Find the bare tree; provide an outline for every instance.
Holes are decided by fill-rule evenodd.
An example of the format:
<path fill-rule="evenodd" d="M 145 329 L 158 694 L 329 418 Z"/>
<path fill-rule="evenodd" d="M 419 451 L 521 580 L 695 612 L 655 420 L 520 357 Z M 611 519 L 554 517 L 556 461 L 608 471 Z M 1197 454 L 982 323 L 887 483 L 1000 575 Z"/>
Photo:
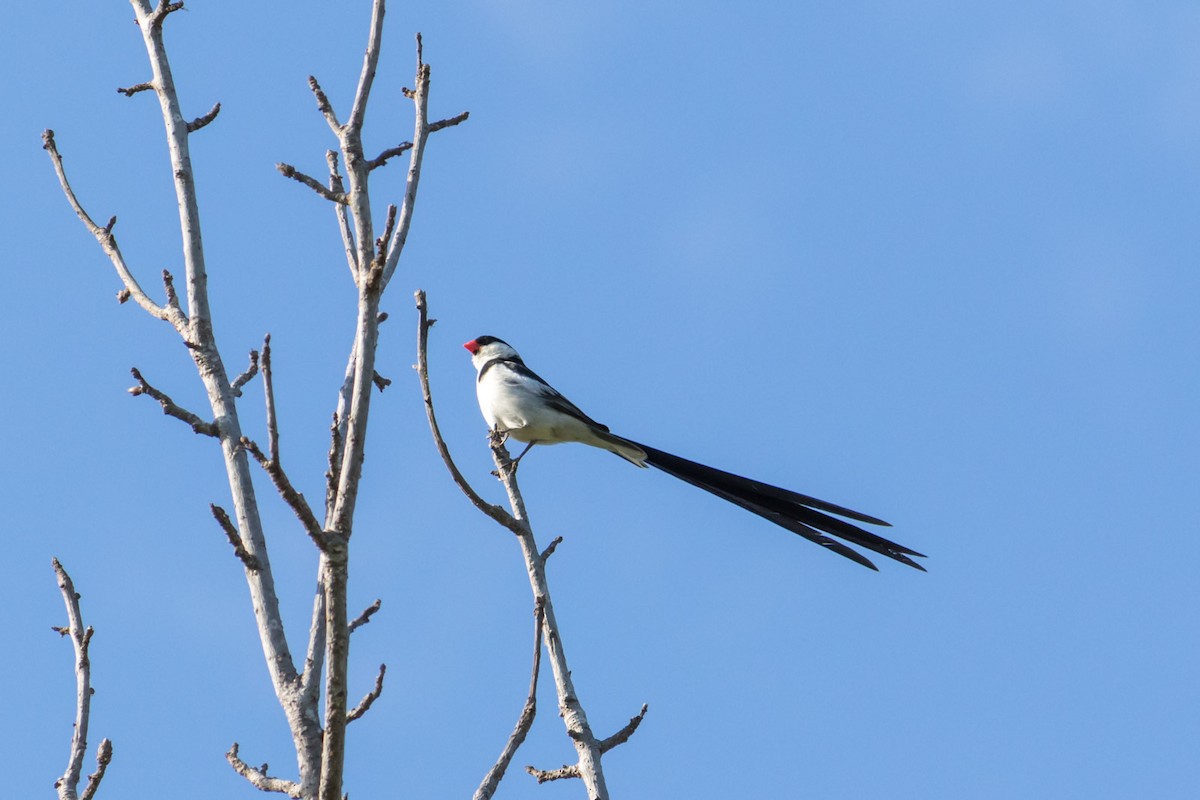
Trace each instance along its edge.
<path fill-rule="evenodd" d="M 274 777 L 242 760 L 235 742 L 226 757 L 233 768 L 257 788 L 304 799 L 341 800 L 346 724 L 363 714 L 382 692 L 384 667 L 372 688 L 354 709 L 348 708 L 347 664 L 351 631 L 378 609 L 376 605 L 351 623 L 347 606 L 347 564 L 365 445 L 372 388 L 388 384 L 375 370 L 381 297 L 396 269 L 410 229 L 426 142 L 431 133 L 466 120 L 466 114 L 434 122 L 428 121 L 429 65 L 425 63 L 418 35 L 414 88 L 404 90 L 415 109 L 413 139 L 369 158 L 362 148 L 362 129 L 381 50 L 385 0 L 374 0 L 367 45 L 358 84 L 344 123 L 314 77 L 308 83 L 339 147 L 326 153 L 328 176 L 325 184 L 285 164 L 278 165 L 283 174 L 308 186 L 333 205 L 357 295 L 353 344 L 333 415 L 323 518 L 319 518 L 305 497 L 296 490 L 281 461 L 268 336 L 260 355 L 252 351 L 248 370 L 231 378 L 218 347 L 208 293 L 208 276 L 194 174 L 189 151 L 189 137 L 217 119 L 221 104 L 187 122 L 164 44 L 164 25 L 183 2 L 131 0 L 151 67 L 151 79 L 117 90 L 129 97 L 151 92 L 158 100 L 164 123 L 183 237 L 184 282 L 177 288 L 174 275 L 163 270 L 163 301 L 155 300 L 145 291 L 120 250 L 114 231 L 116 216 L 100 226 L 86 210 L 69 183 L 52 130 L 42 137 L 68 202 L 110 260 L 122 284 L 119 301 L 133 300 L 147 313 L 170 324 L 190 353 L 210 403 L 208 416 L 183 408 L 134 368 L 132 394 L 153 398 L 165 413 L 218 443 L 231 490 L 232 514 L 214 503 L 212 513 L 243 569 L 270 678 L 292 735 L 298 766 L 296 779 Z M 251 457 L 259 464 L 319 550 L 318 582 L 303 664 L 297 664 L 283 624 L 250 465 Z M 388 205 L 382 233 L 377 235 L 369 188 L 370 173 L 402 154 L 408 154 L 407 181 L 400 206 Z M 238 402 L 244 385 L 260 373 L 266 398 L 267 450 L 243 435 Z M 70 767 L 59 783 L 60 797 L 74 798 L 86 736 L 87 706 L 83 704 Z M 87 680 L 86 633 L 78 633 L 77 608 L 69 629 L 76 646 L 82 688 Z"/>
<path fill-rule="evenodd" d="M 210 510 L 245 574 L 268 671 L 291 733 L 297 760 L 296 778 L 277 777 L 244 761 L 236 741 L 225 756 L 233 769 L 257 789 L 309 800 L 341 800 L 346 724 L 364 715 L 383 691 L 386 666 L 381 665 L 373 687 L 351 709 L 346 677 L 351 633 L 380 609 L 379 601 L 351 621 L 347 605 L 348 561 L 373 386 L 381 391 L 389 382 L 375 370 L 381 298 L 396 270 L 410 229 L 426 142 L 431 133 L 466 120 L 467 113 L 430 123 L 428 116 L 430 70 L 417 35 L 415 87 L 403 92 L 415 105 L 413 138 L 369 158 L 362 147 L 363 124 L 381 50 L 385 0 L 375 0 L 361 73 L 348 115 L 343 123 L 315 77 L 307 79 L 318 108 L 338 143 L 326 154 L 327 176 L 321 181 L 286 163 L 276 165 L 281 174 L 306 186 L 333 206 L 357 298 L 353 341 L 331 428 L 324 512 L 321 518 L 291 480 L 282 462 L 269 334 L 242 373 L 231 377 L 220 355 L 207 290 L 208 274 L 189 147 L 190 136 L 218 119 L 220 104 L 187 123 L 164 44 L 164 24 L 183 3 L 132 1 L 151 66 L 151 79 L 119 90 L 128 97 L 151 92 L 158 98 L 165 126 L 183 237 L 184 284 L 177 288 L 174 275 L 162 272 L 163 302 L 145 292 L 120 250 L 114 231 L 116 217 L 97 225 L 71 187 L 52 131 L 45 131 L 43 141 L 69 203 L 113 265 L 122 284 L 119 301 L 133 300 L 151 315 L 170 324 L 187 347 L 209 398 L 208 416 L 183 407 L 134 368 L 132 394 L 156 400 L 163 412 L 219 444 L 230 488 L 233 513 L 214 503 Z M 608 800 L 602 755 L 630 737 L 645 716 L 645 704 L 621 731 L 602 739 L 594 735 L 572 680 L 547 580 L 546 563 L 561 539 L 540 550 L 516 480 L 516 469 L 499 434 L 491 437 L 492 456 L 511 511 L 486 503 L 456 469 L 437 426 L 429 384 L 426 345 L 430 325 L 423 291 L 418 293 L 418 371 L 434 440 L 455 482 L 481 511 L 516 535 L 534 598 L 534 650 L 528 697 L 514 729 L 474 797 L 492 797 L 533 722 L 543 645 L 551 663 L 561 718 L 578 755 L 575 763 L 550 770 L 525 768 L 539 782 L 579 777 L 590 799 Z M 318 580 L 303 663 L 297 665 L 282 621 L 265 534 L 251 475 L 251 458 L 259 465 L 319 551 Z M 58 783 L 60 799 L 75 800 L 86 740 L 89 690 L 87 643 L 70 579 L 55 561 L 68 610 L 79 675 L 79 710 L 69 769 Z M 381 234 L 377 235 L 369 187 L 372 171 L 407 153 L 408 173 L 402 202 L 387 207 Z M 264 447 L 243 435 L 238 413 L 243 388 L 257 376 L 263 384 L 267 438 Z M 84 793 L 85 800 L 95 791 L 112 751 L 107 742 L 101 747 L 100 766 Z"/>

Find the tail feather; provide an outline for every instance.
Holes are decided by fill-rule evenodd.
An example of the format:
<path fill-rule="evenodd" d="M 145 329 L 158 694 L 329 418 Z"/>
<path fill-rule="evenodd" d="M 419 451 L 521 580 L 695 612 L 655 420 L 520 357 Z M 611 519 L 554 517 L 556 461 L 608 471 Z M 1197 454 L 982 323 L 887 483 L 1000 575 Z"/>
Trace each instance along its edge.
<path fill-rule="evenodd" d="M 641 468 L 647 468 L 647 454 L 644 447 L 636 443 L 613 434 L 604 429 L 592 428 L 590 432 L 598 441 L 597 446 L 604 448 Z"/>
<path fill-rule="evenodd" d="M 924 555 L 829 514 L 834 514 L 865 523 L 888 526 L 884 521 L 831 503 L 703 465 L 641 444 L 630 442 L 646 453 L 645 463 L 741 507 L 807 539 L 871 569 L 878 569 L 869 559 L 842 543 L 829 537 L 833 536 L 923 571 L 923 567 L 908 556 L 924 557 Z"/>

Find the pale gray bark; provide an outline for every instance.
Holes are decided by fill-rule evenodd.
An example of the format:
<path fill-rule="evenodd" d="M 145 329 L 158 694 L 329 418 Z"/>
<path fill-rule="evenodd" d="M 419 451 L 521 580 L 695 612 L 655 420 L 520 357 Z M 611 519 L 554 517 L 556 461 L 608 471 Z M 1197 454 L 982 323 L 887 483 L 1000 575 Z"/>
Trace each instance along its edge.
<path fill-rule="evenodd" d="M 207 394 L 212 421 L 180 407 L 136 372 L 133 393 L 154 397 L 166 413 L 219 440 L 232 499 L 233 515 L 214 505 L 213 514 L 243 566 L 261 644 L 274 691 L 287 719 L 297 756 L 298 780 L 274 778 L 240 760 L 236 743 L 226 755 L 230 765 L 258 788 L 310 800 L 341 800 L 347 706 L 346 674 L 350 631 L 346 603 L 348 549 L 362 468 L 372 385 L 385 385 L 375 372 L 380 297 L 395 269 L 410 226 L 426 140 L 430 132 L 462 121 L 466 115 L 430 124 L 426 116 L 430 72 L 421 55 L 419 37 L 416 87 L 410 94 L 416 109 L 414 141 L 403 150 L 409 153 L 408 177 L 401 211 L 389 208 L 385 236 L 376 243 L 368 185 L 369 172 L 387 160 L 367 160 L 362 151 L 362 129 L 381 48 L 385 0 L 374 0 L 367 48 L 349 119 L 343 126 L 314 79 L 310 79 L 321 110 L 337 137 L 347 185 L 338 173 L 338 153 L 328 152 L 329 188 L 281 165 L 284 174 L 316 187 L 322 196 L 334 202 L 351 272 L 359 293 L 350 361 L 333 426 L 325 520 L 322 524 L 292 485 L 279 459 L 279 425 L 275 418 L 268 343 L 261 364 L 267 403 L 268 453 L 243 436 L 236 400 L 259 366 L 253 353 L 250 369 L 231 380 L 219 353 L 207 290 L 208 276 L 188 136 L 216 120 L 220 105 L 190 122 L 185 121 L 163 39 L 163 22 L 184 3 L 131 1 L 151 65 L 152 80 L 121 90 L 128 97 L 151 91 L 158 98 L 164 123 L 178 207 L 186 285 L 178 294 L 172 276 L 163 272 L 165 303 L 155 302 L 141 287 L 118 247 L 113 232 L 115 217 L 102 227 L 91 219 L 71 188 L 51 130 L 42 137 L 68 202 L 110 259 L 123 285 L 119 300 L 133 299 L 147 312 L 170 323 L 187 345 Z M 248 456 L 253 454 L 320 550 L 317 590 L 302 673 L 296 667 L 283 626 Z M 383 689 L 381 677 L 354 713 L 363 714 Z M 321 674 L 325 679 L 324 727 L 320 715 Z"/>
<path fill-rule="evenodd" d="M 493 433 L 491 444 L 494 462 L 509 499 L 511 510 L 522 530 L 517 536 L 534 596 L 542 606 L 544 639 L 554 677 L 560 715 L 577 752 L 577 775 L 584 783 L 589 800 L 608 800 L 608 791 L 602 768 L 600 744 L 592 730 L 572 680 L 558 623 L 555 615 L 545 568 L 545 559 L 538 549 L 516 478 L 516 467 L 510 458 L 501 436 Z"/>
<path fill-rule="evenodd" d="M 94 630 L 89 626 L 84 626 L 79 601 L 79 596 L 70 577 L 56 557 L 52 562 L 67 611 L 68 626 L 53 628 L 62 635 L 69 637 L 73 645 L 76 680 L 76 712 L 67 768 L 55 784 L 59 800 L 91 800 L 98 788 L 112 756 L 111 740 L 103 739 L 97 750 L 97 771 L 89 776 L 82 795 L 77 792 L 87 745 L 90 716 L 90 703 L 92 692 L 89 647 Z"/>

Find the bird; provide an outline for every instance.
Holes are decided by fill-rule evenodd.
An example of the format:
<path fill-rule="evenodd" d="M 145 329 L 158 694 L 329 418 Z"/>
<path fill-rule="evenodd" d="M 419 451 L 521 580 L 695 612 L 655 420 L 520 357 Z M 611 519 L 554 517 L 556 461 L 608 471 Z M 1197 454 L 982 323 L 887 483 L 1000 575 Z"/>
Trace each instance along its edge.
<path fill-rule="evenodd" d="M 490 429 L 527 445 L 512 463 L 518 464 L 533 446 L 573 442 L 606 450 L 639 467 L 653 467 L 749 511 L 861 565 L 879 571 L 874 562 L 838 539 L 926 572 L 925 567 L 911 559 L 926 556 L 862 528 L 857 523 L 890 527 L 890 522 L 819 499 L 694 462 L 612 433 L 608 427 L 594 420 L 531 369 L 512 346 L 495 336 L 483 335 L 464 344 L 477 371 L 476 392 L 482 414 Z"/>

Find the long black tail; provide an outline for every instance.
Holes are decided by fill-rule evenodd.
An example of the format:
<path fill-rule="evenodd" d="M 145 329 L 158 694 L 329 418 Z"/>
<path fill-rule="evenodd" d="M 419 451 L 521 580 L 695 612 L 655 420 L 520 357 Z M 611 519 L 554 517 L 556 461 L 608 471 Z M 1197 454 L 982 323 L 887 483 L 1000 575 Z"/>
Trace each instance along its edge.
<path fill-rule="evenodd" d="M 878 569 L 870 560 L 844 544 L 829 537 L 833 536 L 923 571 L 923 567 L 908 556 L 925 557 L 919 553 L 829 514 L 873 525 L 890 526 L 887 522 L 831 503 L 703 465 L 636 443 L 647 455 L 645 463 L 737 505 L 805 538 L 873 570 Z"/>

